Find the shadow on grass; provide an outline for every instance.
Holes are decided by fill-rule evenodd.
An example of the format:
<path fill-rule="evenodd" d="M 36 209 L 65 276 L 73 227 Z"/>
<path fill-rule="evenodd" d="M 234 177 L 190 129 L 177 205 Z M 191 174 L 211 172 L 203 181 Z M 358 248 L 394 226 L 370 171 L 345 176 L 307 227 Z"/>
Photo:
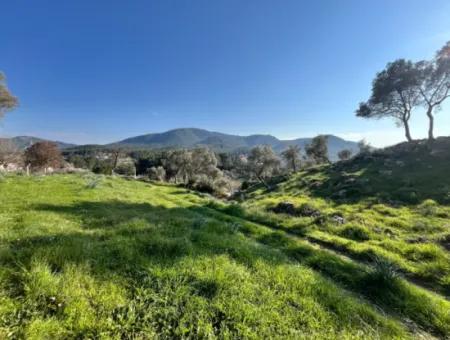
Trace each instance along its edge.
<path fill-rule="evenodd" d="M 257 247 L 251 247 L 237 236 L 237 230 L 231 219 L 227 222 L 207 218 L 200 212 L 192 208 L 170 208 L 143 203 L 128 203 L 120 201 L 94 202 L 89 201 L 66 206 L 42 204 L 34 206 L 34 210 L 55 213 L 64 218 L 69 217 L 80 221 L 82 232 L 64 232 L 41 236 L 26 237 L 8 242 L 6 255 L 0 262 L 6 266 L 13 266 L 17 264 L 28 266 L 34 257 L 44 256 L 56 273 L 68 263 L 88 263 L 92 270 L 97 273 L 112 271 L 127 277 L 152 263 L 170 266 L 176 261 L 188 256 L 213 256 L 226 254 L 239 263 L 249 266 L 260 260 L 276 263 L 285 263 L 286 261 L 272 256 Z"/>

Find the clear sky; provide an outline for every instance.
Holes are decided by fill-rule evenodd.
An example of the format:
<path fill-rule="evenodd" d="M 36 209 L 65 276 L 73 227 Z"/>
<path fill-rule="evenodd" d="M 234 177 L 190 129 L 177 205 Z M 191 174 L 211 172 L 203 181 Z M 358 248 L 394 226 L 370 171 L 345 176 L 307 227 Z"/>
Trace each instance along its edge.
<path fill-rule="evenodd" d="M 329 133 L 355 140 L 365 137 L 377 147 L 403 140 L 403 132 L 390 121 L 366 121 L 353 116 L 358 102 L 367 99 L 373 77 L 388 62 L 400 57 L 415 59 L 430 58 L 450 37 L 450 0 L 342 0 L 318 1 L 282 0 L 202 0 L 106 0 L 48 1 L 15 0 L 2 2 L 0 26 L 0 68 L 7 76 L 10 89 L 19 97 L 21 105 L 0 123 L 0 135 L 31 135 L 77 143 L 97 143 L 110 142 L 135 135 L 181 127 L 196 127 L 242 135 L 256 133 L 272 134 L 280 138 L 293 138 Z M 450 100 L 437 117 L 437 134 L 450 136 Z M 417 112 L 412 125 L 413 138 L 426 136 L 426 122 L 423 112 Z"/>

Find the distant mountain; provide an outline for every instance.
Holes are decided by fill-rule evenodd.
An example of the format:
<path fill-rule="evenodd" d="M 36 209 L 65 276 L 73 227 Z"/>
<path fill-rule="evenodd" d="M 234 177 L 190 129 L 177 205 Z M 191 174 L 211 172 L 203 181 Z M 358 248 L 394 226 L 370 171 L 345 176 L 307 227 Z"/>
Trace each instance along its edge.
<path fill-rule="evenodd" d="M 16 136 L 18 137 L 6 138 L 0 138 L 0 140 L 8 140 L 12 142 L 14 146 L 21 150 L 23 150 L 27 148 L 33 144 L 37 142 L 48 141 L 48 140 L 30 136 Z M 50 141 L 56 143 L 57 145 L 60 149 L 64 149 L 75 146 L 75 144 L 66 143 L 57 141 Z"/>
<path fill-rule="evenodd" d="M 302 138 L 291 140 L 280 140 L 273 136 L 269 135 L 259 135 L 241 136 L 209 131 L 195 128 L 184 128 L 180 129 L 176 129 L 161 133 L 153 133 L 129 138 L 109 145 L 110 146 L 116 145 L 125 147 L 136 148 L 171 148 L 180 147 L 189 148 L 201 146 L 209 147 L 217 151 L 228 151 L 247 150 L 258 145 L 269 145 L 277 152 L 281 152 L 286 149 L 289 145 L 298 145 L 304 150 L 305 146 L 310 143 L 312 138 Z M 356 142 L 347 141 L 338 137 L 332 135 L 328 135 L 328 142 L 329 156 L 331 160 L 337 160 L 337 153 L 344 149 L 348 149 L 355 153 L 358 149 Z"/>
<path fill-rule="evenodd" d="M 83 145 L 79 146 L 72 144 L 56 141 L 54 141 L 60 149 L 70 151 L 81 149 L 85 150 L 90 149 L 103 149 L 118 146 L 133 149 L 168 148 L 189 148 L 205 146 L 220 152 L 246 151 L 258 145 L 270 145 L 279 154 L 291 145 L 298 145 L 304 151 L 306 145 L 310 143 L 313 138 L 302 138 L 291 140 L 280 140 L 271 135 L 257 135 L 243 136 L 227 134 L 195 128 L 180 128 L 161 133 L 155 133 L 131 137 L 118 142 L 105 145 Z M 334 161 L 338 159 L 337 153 L 344 149 L 348 149 L 355 153 L 359 150 L 356 142 L 348 141 L 332 135 L 328 135 L 328 147 L 330 160 Z M 37 142 L 46 140 L 40 138 L 28 136 L 18 136 L 9 139 L 18 149 L 23 150 Z"/>

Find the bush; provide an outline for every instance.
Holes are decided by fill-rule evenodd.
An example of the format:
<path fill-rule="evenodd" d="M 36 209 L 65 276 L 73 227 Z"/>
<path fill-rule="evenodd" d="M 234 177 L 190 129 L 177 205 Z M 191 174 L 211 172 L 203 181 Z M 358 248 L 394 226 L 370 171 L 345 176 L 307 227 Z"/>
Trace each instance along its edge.
<path fill-rule="evenodd" d="M 120 163 L 114 170 L 114 172 L 120 175 L 129 176 L 134 176 L 136 172 L 136 168 L 135 168 L 134 164 L 130 163 Z"/>
<path fill-rule="evenodd" d="M 438 204 L 434 201 L 430 199 L 428 199 L 424 201 L 418 206 L 418 211 L 424 216 L 433 216 L 437 215 L 438 211 Z"/>
<path fill-rule="evenodd" d="M 97 174 L 102 174 L 109 175 L 112 173 L 113 167 L 113 166 L 110 161 L 106 160 L 97 161 L 95 165 L 93 166 L 92 171 Z"/>

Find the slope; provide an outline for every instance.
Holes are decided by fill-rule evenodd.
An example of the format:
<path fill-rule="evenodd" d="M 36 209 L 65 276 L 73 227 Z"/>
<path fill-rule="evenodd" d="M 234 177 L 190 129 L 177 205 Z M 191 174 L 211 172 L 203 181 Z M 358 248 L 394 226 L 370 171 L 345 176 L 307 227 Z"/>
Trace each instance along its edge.
<path fill-rule="evenodd" d="M 319 248 L 288 239 L 265 226 L 225 214 L 211 207 L 210 200 L 173 186 L 158 185 L 107 177 L 72 175 L 56 175 L 45 177 L 5 177 L 0 183 L 0 252 L 0 335 L 21 338 L 106 338 L 143 337 L 274 338 L 407 338 L 421 333 L 420 329 L 399 321 L 402 315 L 420 323 L 429 323 L 428 329 L 442 335 L 449 334 L 448 325 L 442 311 L 449 306 L 436 297 L 401 283 L 401 289 L 410 305 L 426 306 L 422 321 L 408 308 L 399 314 L 388 307 L 383 311 L 364 298 L 350 285 L 343 285 L 341 269 L 360 272 L 360 279 L 365 272 L 348 261 L 323 253 Z M 334 266 L 328 266 L 328 274 L 323 272 L 312 258 L 333 261 Z M 367 272 L 366 280 L 373 280 L 371 272 Z"/>

